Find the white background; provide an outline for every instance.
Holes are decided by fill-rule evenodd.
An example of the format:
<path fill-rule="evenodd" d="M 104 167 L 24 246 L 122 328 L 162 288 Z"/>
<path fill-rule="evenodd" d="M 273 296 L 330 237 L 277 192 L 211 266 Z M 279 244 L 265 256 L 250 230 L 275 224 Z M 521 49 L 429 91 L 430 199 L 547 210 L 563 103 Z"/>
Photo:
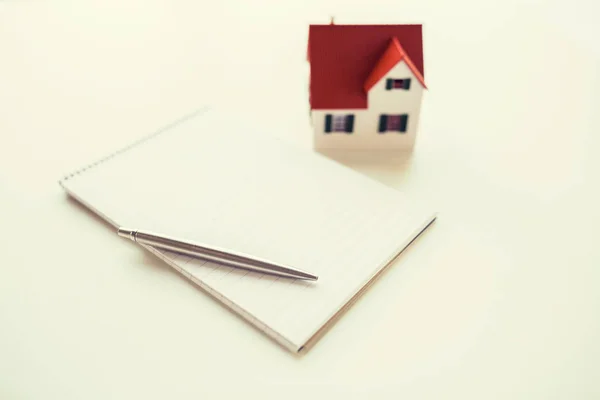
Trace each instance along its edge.
<path fill-rule="evenodd" d="M 56 2 L 0 0 L 0 399 L 306 398 L 515 399 L 590 399 L 600 397 L 600 210 L 600 105 L 598 5 L 593 0 L 579 1 L 346 1 L 140 1 Z M 339 161 L 379 181 L 437 202 L 440 215 L 437 225 L 395 264 L 306 356 L 294 357 L 225 309 L 159 261 L 119 237 L 96 217 L 63 196 L 58 178 L 210 101 L 254 111 L 283 136 L 310 151 L 312 134 L 308 125 L 306 45 L 308 23 L 326 23 L 332 13 L 338 23 L 424 23 L 425 79 L 427 84 L 414 156 L 334 155 Z"/>

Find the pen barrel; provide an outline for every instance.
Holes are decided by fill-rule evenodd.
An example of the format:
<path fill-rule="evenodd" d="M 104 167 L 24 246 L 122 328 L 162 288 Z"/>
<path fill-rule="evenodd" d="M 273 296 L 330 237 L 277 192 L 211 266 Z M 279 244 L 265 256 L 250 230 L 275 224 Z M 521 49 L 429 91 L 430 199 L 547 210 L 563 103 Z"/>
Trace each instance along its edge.
<path fill-rule="evenodd" d="M 221 264 L 262 273 L 292 278 L 307 279 L 313 280 L 317 278 L 314 275 L 295 269 L 273 263 L 245 255 L 238 254 L 199 244 L 187 242 L 173 238 L 159 236 L 149 233 L 139 231 L 135 231 L 132 235 L 134 240 L 138 243 L 162 249 Z"/>

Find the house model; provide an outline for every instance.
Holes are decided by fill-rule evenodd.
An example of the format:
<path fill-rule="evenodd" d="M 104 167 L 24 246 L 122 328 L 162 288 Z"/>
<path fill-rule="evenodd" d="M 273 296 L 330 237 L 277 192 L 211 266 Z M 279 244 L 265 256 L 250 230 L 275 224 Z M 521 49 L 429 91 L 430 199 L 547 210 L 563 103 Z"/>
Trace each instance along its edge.
<path fill-rule="evenodd" d="M 309 97 L 311 121 L 314 128 L 314 148 L 319 149 L 382 149 L 411 150 L 415 142 L 423 93 L 425 89 L 421 25 L 338 25 L 330 24 L 309 26 L 308 61 L 310 65 L 310 78 Z"/>

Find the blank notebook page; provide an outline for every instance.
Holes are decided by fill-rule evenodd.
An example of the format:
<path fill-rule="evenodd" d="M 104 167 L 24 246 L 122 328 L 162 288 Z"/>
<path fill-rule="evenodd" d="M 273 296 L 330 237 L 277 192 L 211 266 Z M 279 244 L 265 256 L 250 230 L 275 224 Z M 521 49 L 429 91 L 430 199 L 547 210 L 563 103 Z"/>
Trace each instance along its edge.
<path fill-rule="evenodd" d="M 318 281 L 312 282 L 282 278 L 226 267 L 147 247 L 151 251 L 290 350 L 297 351 L 435 218 L 435 214 L 404 197 L 397 191 L 365 177 L 311 151 L 297 149 L 240 120 L 236 121 L 218 111 L 210 110 L 196 113 L 145 139 L 65 178 L 60 182 L 68 192 L 114 225 L 153 231 L 247 254 L 288 265 L 318 275 Z"/>

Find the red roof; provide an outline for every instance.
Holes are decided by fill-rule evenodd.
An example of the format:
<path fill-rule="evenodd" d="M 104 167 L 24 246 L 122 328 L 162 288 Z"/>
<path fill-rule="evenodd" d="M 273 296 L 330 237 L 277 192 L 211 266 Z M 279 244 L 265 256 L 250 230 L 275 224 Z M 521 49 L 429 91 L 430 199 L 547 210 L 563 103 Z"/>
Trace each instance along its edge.
<path fill-rule="evenodd" d="M 406 53 L 400 44 L 397 38 L 393 37 L 388 47 L 364 83 L 364 89 L 366 93 L 397 64 L 401 61 L 404 61 L 423 87 L 426 88 L 425 82 L 420 72 Z"/>
<path fill-rule="evenodd" d="M 310 25 L 309 32 L 308 58 L 310 63 L 310 100 L 312 109 L 367 109 L 367 95 L 366 86 L 370 87 L 380 79 L 400 60 L 404 60 L 420 82 L 424 85 L 424 75 L 421 25 Z"/>

